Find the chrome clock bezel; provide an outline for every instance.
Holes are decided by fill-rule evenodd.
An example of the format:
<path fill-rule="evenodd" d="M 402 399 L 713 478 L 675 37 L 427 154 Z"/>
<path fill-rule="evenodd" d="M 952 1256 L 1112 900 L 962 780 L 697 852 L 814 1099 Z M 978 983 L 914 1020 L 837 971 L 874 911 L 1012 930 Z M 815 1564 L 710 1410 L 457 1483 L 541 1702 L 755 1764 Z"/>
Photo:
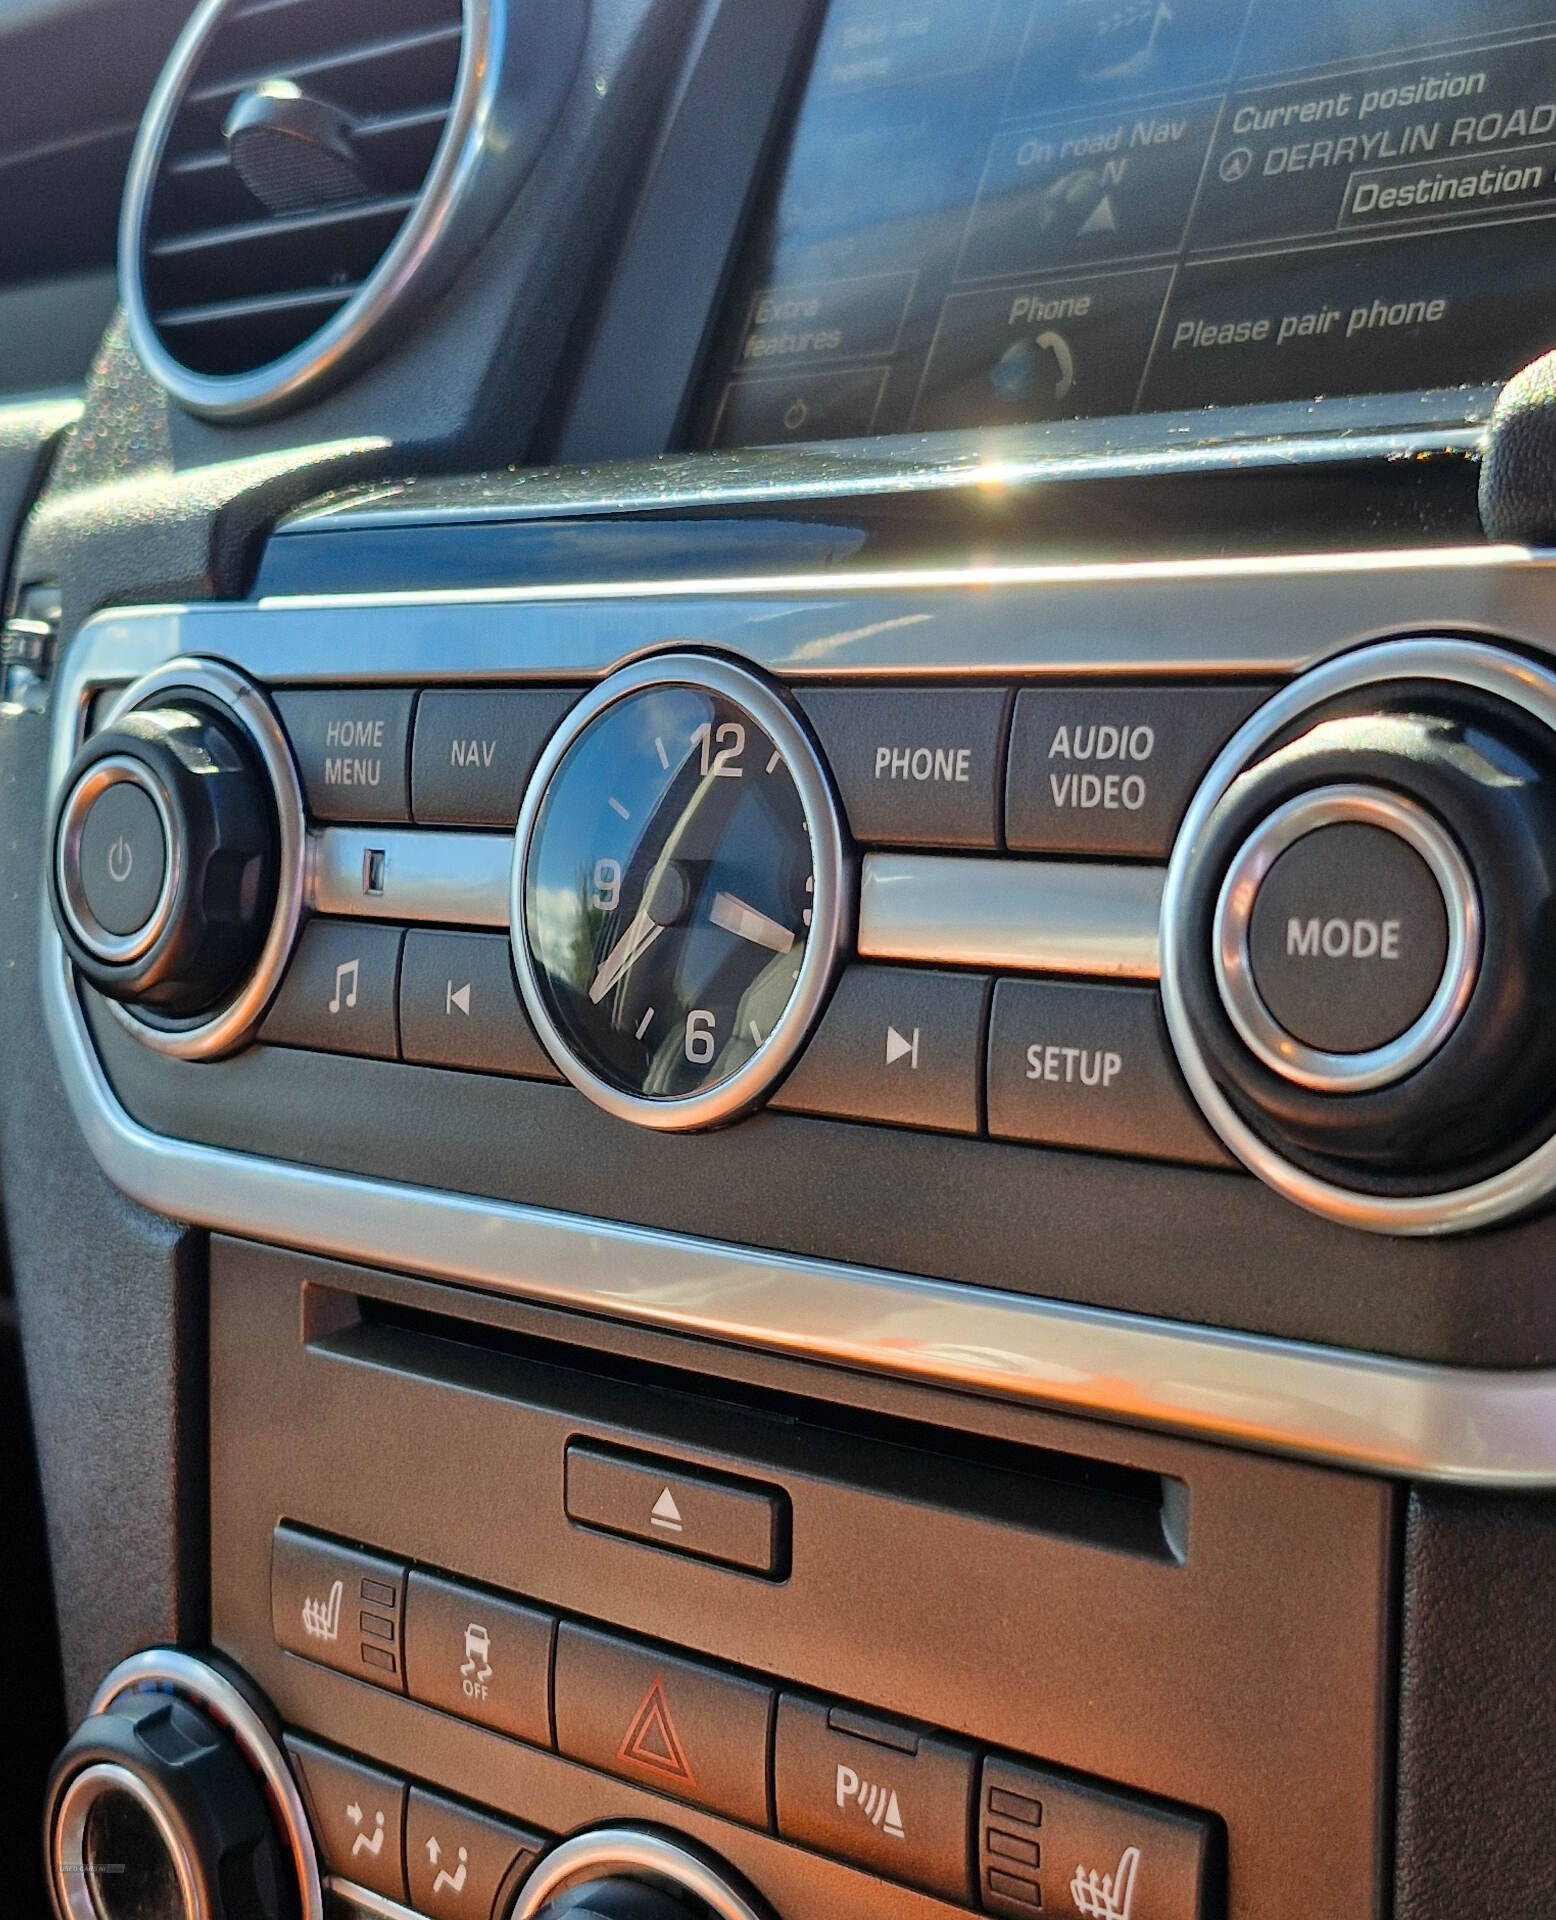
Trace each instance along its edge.
<path fill-rule="evenodd" d="M 556 1066 L 576 1088 L 613 1117 L 658 1131 L 695 1131 L 729 1123 L 750 1111 L 776 1084 L 806 1042 L 824 1006 L 848 931 L 849 845 L 830 779 L 816 747 L 787 702 L 767 682 L 722 658 L 690 651 L 648 657 L 605 678 L 569 712 L 541 755 L 524 796 L 517 827 L 510 883 L 510 941 L 521 994 L 536 1032 Z M 733 1076 L 702 1092 L 659 1101 L 621 1091 L 577 1057 L 552 1016 L 528 940 L 524 904 L 529 859 L 538 821 L 553 779 L 573 746 L 601 716 L 630 696 L 669 687 L 690 687 L 735 702 L 765 731 L 783 757 L 800 800 L 811 847 L 813 883 L 811 922 L 798 979 L 782 1015 L 765 1041 Z"/>

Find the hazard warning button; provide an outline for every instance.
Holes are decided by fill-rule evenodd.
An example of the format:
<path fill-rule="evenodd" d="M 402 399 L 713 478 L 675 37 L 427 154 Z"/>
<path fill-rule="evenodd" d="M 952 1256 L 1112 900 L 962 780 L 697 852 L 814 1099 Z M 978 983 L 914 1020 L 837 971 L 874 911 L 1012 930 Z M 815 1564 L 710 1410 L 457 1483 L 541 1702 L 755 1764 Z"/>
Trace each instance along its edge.
<path fill-rule="evenodd" d="M 554 1685 L 557 1744 L 563 1754 L 656 1792 L 689 1801 L 759 1828 L 770 1825 L 767 1760 L 774 1705 L 774 1690 L 756 1681 L 566 1622 L 558 1631 Z"/>

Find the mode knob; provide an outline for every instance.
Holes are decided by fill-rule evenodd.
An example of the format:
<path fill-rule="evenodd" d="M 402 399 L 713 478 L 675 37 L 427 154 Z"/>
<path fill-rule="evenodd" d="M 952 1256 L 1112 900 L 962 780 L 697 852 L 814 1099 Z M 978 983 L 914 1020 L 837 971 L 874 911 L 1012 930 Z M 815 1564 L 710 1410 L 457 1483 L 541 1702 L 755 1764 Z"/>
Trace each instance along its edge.
<path fill-rule="evenodd" d="M 285 740 L 258 690 L 229 668 L 181 662 L 128 690 L 103 728 L 88 737 L 61 784 L 53 822 L 49 881 L 54 919 L 68 954 L 82 976 L 106 997 L 135 1010 L 137 1031 L 164 1050 L 190 1055 L 220 1050 L 246 1037 L 274 982 L 268 963 L 290 939 L 299 891 L 301 801 Z"/>
<path fill-rule="evenodd" d="M 316 1860 L 297 1796 L 260 1710 L 239 1682 L 182 1653 L 140 1655 L 111 1675 L 53 1768 L 46 1802 L 44 1839 L 57 1920 L 317 1920 L 322 1910 Z"/>
<path fill-rule="evenodd" d="M 1524 1207 L 1556 1182 L 1556 675 L 1509 654 L 1464 641 L 1408 641 L 1359 650 L 1297 681 L 1250 720 L 1212 770 L 1191 808 L 1169 872 L 1162 919 L 1163 998 L 1175 1046 L 1191 1086 L 1226 1143 L 1271 1183 L 1320 1211 L 1379 1230 L 1444 1232 Z"/>

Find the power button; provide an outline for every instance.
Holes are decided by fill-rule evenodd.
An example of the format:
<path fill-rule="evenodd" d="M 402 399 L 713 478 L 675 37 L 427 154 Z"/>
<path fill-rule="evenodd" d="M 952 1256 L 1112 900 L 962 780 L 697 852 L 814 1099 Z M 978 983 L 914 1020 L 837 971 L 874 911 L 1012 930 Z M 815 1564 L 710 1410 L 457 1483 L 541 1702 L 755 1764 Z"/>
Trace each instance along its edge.
<path fill-rule="evenodd" d="M 164 915 L 169 863 L 169 836 L 164 807 L 143 770 L 130 761 L 114 758 L 97 763 L 84 777 L 65 808 L 60 849 L 62 892 L 77 934 L 89 948 L 105 957 L 120 957 L 126 945 L 150 944 Z"/>

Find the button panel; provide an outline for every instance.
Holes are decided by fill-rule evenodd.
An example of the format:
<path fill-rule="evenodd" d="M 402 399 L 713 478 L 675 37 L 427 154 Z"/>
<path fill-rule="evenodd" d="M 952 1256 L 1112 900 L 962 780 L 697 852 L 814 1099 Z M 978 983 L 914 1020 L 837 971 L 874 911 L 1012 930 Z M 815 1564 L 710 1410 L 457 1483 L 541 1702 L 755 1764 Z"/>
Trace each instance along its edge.
<path fill-rule="evenodd" d="M 974 1755 L 970 1746 L 940 1734 L 787 1692 L 779 1702 L 774 1771 L 779 1833 L 879 1873 L 965 1904 L 969 1898 L 966 1836 L 973 1795 Z"/>
<path fill-rule="evenodd" d="M 271 1577 L 272 1623 L 277 1643 L 289 1651 L 380 1686 L 403 1691 L 405 1567 L 398 1563 L 309 1534 L 284 1524 L 273 1535 Z"/>
<path fill-rule="evenodd" d="M 311 814 L 321 820 L 372 822 L 411 820 L 409 774 L 411 727 L 415 695 L 412 690 L 332 689 L 277 693 L 273 701 L 292 746 Z"/>
<path fill-rule="evenodd" d="M 1003 689 L 829 689 L 803 692 L 798 699 L 816 734 L 835 781 L 856 840 L 867 845 L 996 849 L 1000 843 L 1001 751 L 1009 696 Z"/>
<path fill-rule="evenodd" d="M 1211 1817 L 1039 1764 L 979 1750 L 976 1741 L 841 1701 L 781 1689 L 781 1683 L 618 1634 L 420 1567 L 407 1574 L 400 1562 L 281 1526 L 276 1533 L 274 1628 L 282 1646 L 333 1666 L 332 1642 L 299 1634 L 292 1615 L 325 1577 L 379 1579 L 405 1597 L 408 1691 L 414 1700 L 536 1747 L 551 1748 L 571 1760 L 959 1904 L 1003 1915 L 1060 1914 L 1064 1920 L 1096 1920 L 1133 1887 L 1130 1920 L 1220 1920 L 1224 1840 Z M 372 1878 L 402 1828 L 411 1904 L 435 1920 L 504 1912 L 542 1836 L 289 1735 L 287 1746 L 304 1777 L 329 1870 L 398 1899 L 399 1858 Z M 452 1884 L 462 1864 L 479 1891 L 474 1909 Z"/>
<path fill-rule="evenodd" d="M 782 1578 L 787 1573 L 789 1501 L 780 1490 L 724 1480 L 675 1465 L 574 1441 L 566 1450 L 565 1503 L 569 1518 L 577 1524 L 772 1578 Z"/>
<path fill-rule="evenodd" d="M 566 1622 L 559 1629 L 554 1676 L 554 1706 L 558 1751 L 604 1771 L 759 1828 L 769 1825 L 767 1762 L 774 1694 L 770 1687 L 719 1669 Z"/>

